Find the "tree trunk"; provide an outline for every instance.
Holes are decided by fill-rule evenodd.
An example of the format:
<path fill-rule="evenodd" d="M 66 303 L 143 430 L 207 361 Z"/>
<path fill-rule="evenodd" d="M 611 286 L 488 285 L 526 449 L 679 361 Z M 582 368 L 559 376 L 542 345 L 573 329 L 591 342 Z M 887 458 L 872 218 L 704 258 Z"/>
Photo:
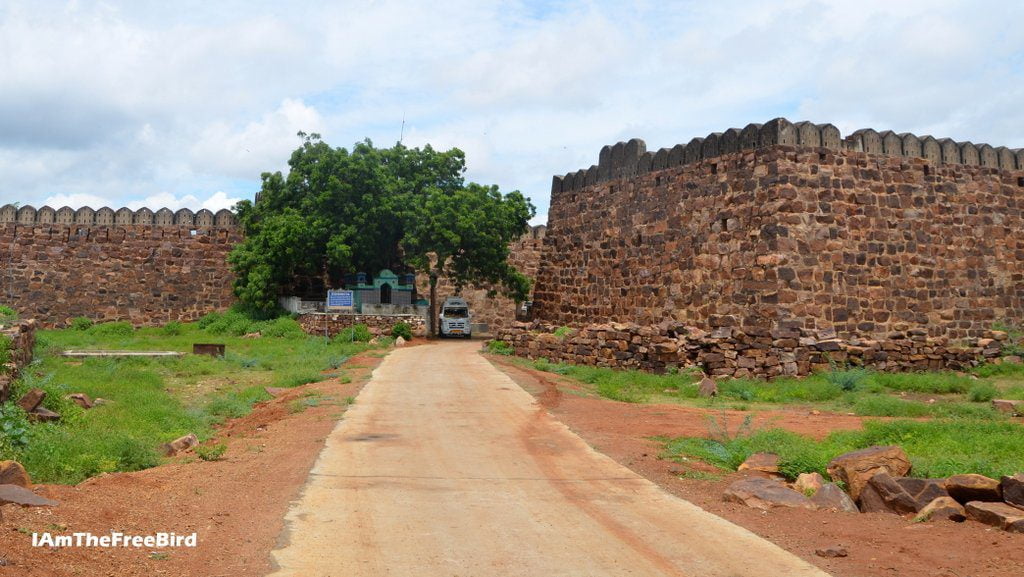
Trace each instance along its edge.
<path fill-rule="evenodd" d="M 436 302 L 436 296 L 437 274 L 432 271 L 429 276 L 430 293 L 429 302 L 428 336 L 432 337 L 437 335 L 439 331 L 439 327 L 437 327 Z"/>

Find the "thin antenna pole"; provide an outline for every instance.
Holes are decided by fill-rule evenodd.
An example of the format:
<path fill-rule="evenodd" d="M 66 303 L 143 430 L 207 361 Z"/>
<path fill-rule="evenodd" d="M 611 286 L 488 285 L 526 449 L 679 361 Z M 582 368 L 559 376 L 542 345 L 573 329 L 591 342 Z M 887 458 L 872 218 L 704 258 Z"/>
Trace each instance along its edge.
<path fill-rule="evenodd" d="M 401 144 L 404 138 L 405 113 L 403 110 L 403 116 L 401 126 L 401 130 L 400 135 L 399 144 Z"/>

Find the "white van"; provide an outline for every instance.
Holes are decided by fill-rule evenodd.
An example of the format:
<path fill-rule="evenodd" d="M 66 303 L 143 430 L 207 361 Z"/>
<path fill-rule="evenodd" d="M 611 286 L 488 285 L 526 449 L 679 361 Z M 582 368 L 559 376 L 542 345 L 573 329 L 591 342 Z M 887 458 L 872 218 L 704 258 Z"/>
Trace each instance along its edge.
<path fill-rule="evenodd" d="M 442 337 L 455 336 L 461 336 L 469 339 L 472 335 L 471 318 L 468 303 L 463 299 L 459 297 L 447 297 L 442 306 L 440 316 L 440 334 Z"/>

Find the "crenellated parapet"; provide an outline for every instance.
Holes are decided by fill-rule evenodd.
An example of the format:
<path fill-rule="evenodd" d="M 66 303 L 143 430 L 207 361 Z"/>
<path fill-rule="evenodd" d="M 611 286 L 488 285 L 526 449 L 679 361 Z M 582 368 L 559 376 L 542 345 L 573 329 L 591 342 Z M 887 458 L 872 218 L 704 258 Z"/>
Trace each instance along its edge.
<path fill-rule="evenodd" d="M 764 124 L 752 123 L 741 129 L 734 128 L 691 139 L 688 143 L 648 152 L 644 140 L 635 139 L 603 147 L 600 152 L 598 165 L 552 178 L 552 193 L 581 189 L 600 182 L 635 176 L 754 149 L 783 145 L 921 158 L 937 164 L 958 164 L 1006 170 L 1024 170 L 1024 150 L 954 141 L 948 138 L 920 137 L 910 133 L 878 132 L 872 129 L 861 129 L 844 138 L 833 124 L 817 124 L 805 121 L 793 123 L 783 118 L 776 118 Z"/>
<path fill-rule="evenodd" d="M 238 225 L 234 213 L 227 209 L 223 209 L 215 213 L 207 209 L 202 209 L 196 212 L 184 208 L 175 212 L 167 208 L 161 208 L 155 212 L 145 207 L 135 210 L 124 207 L 116 210 L 106 207 L 95 210 L 87 206 L 76 210 L 66 206 L 56 209 L 46 206 L 37 209 L 29 205 L 18 206 L 7 204 L 0 207 L 0 223 L 16 223 L 22 225 L 35 225 L 60 224 L 94 226 L 132 225 L 232 228 Z"/>

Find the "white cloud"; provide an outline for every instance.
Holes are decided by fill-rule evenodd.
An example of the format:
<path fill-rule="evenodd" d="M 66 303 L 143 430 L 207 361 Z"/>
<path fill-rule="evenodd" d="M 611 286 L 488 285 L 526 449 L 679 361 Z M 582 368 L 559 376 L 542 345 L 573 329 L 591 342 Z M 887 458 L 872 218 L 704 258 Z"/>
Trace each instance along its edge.
<path fill-rule="evenodd" d="M 229 1 L 210 3 L 123 3 L 83 0 L 69 4 L 10 0 L 0 6 L 0 202 L 130 205 L 225 205 L 258 191 L 260 172 L 284 169 L 299 130 L 321 132 L 329 144 L 345 147 L 368 136 L 384 147 L 396 141 L 404 115 L 407 144 L 464 148 L 471 179 L 525 192 L 545 214 L 551 177 L 593 164 L 602 145 L 633 137 L 643 137 L 652 149 L 777 116 L 834 123 L 845 132 L 864 126 L 1023 147 L 1024 51 L 1024 6 L 1010 2 L 981 9 L 969 0 L 866 0 L 859 2 L 804 0 L 663 3 L 572 0 L 554 5 L 525 1 L 465 0 L 437 3 L 391 0 L 334 3 L 292 2 L 285 11 L 276 4 Z"/>
<path fill-rule="evenodd" d="M 161 192 L 149 195 L 143 198 L 131 200 L 124 205 L 133 210 L 145 207 L 155 210 L 165 207 L 175 210 L 182 208 L 188 208 L 195 211 L 204 208 L 215 212 L 222 209 L 232 207 L 242 198 L 232 197 L 222 191 L 218 191 L 204 198 L 189 194 L 178 196 L 168 192 Z M 87 193 L 74 193 L 70 194 L 58 194 L 46 197 L 43 203 L 54 208 L 65 206 L 76 208 L 87 206 L 97 209 L 104 206 L 109 206 L 117 210 L 121 206 L 109 202 L 109 198 Z"/>
<path fill-rule="evenodd" d="M 296 135 L 300 130 L 310 133 L 323 131 L 324 125 L 323 120 L 315 108 L 306 105 L 300 100 L 287 98 L 283 100 L 278 108 L 272 112 L 265 113 L 259 121 L 250 122 L 237 131 L 228 122 L 218 121 L 204 129 L 198 140 L 191 150 L 192 165 L 201 170 L 212 173 L 229 175 L 240 178 L 257 178 L 263 171 L 283 170 L 291 151 L 298 147 L 299 141 Z"/>

